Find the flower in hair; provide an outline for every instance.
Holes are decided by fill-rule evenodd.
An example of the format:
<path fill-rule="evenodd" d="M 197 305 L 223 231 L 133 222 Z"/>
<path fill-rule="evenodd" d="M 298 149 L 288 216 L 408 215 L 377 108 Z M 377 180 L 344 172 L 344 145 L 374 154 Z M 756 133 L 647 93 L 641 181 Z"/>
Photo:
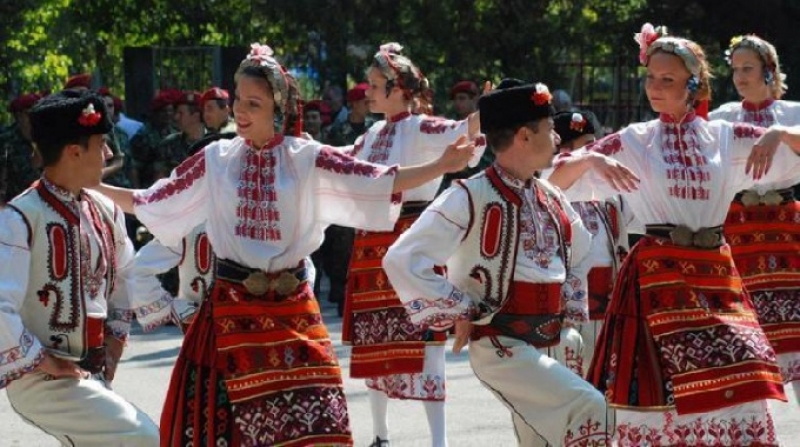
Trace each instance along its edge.
<path fill-rule="evenodd" d="M 86 127 L 91 127 L 97 125 L 100 121 L 102 117 L 100 113 L 95 110 L 94 106 L 91 102 L 82 110 L 81 114 L 78 118 L 78 123 Z"/>
<path fill-rule="evenodd" d="M 391 42 L 381 45 L 379 48 L 380 51 L 382 51 L 394 54 L 400 54 L 404 47 L 398 43 L 396 42 Z"/>
<path fill-rule="evenodd" d="M 552 96 L 547 86 L 541 83 L 537 83 L 535 86 L 535 90 L 531 96 L 531 100 L 538 106 L 542 106 L 546 104 L 550 104 L 552 100 Z"/>
<path fill-rule="evenodd" d="M 574 112 L 572 115 L 569 127 L 572 130 L 579 132 L 583 132 L 587 122 L 581 113 Z"/>
<path fill-rule="evenodd" d="M 268 45 L 263 45 L 259 43 L 251 43 L 251 50 L 247 57 L 249 59 L 259 60 L 260 61 L 269 58 L 273 58 L 274 52 Z"/>
<path fill-rule="evenodd" d="M 658 29 L 654 28 L 651 23 L 645 23 L 642 27 L 640 32 L 634 34 L 634 40 L 638 43 L 640 48 L 639 58 L 641 65 L 646 65 L 647 61 L 647 52 L 649 48 L 658 38 L 662 36 L 661 27 Z"/>

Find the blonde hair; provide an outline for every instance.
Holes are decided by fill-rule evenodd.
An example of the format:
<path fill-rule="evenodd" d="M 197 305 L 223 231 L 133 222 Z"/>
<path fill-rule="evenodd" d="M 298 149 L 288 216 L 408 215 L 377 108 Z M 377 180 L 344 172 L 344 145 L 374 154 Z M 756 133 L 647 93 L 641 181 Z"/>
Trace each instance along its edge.
<path fill-rule="evenodd" d="M 772 73 L 772 80 L 768 83 L 771 95 L 775 99 L 779 99 L 785 94 L 788 89 L 786 82 L 786 75 L 781 71 L 779 59 L 776 49 L 771 43 L 753 34 L 736 36 L 732 38 L 728 49 L 726 55 L 729 65 L 732 63 L 732 56 L 735 51 L 739 49 L 749 49 L 755 52 L 761 60 L 763 65 L 763 70 L 768 71 Z"/>

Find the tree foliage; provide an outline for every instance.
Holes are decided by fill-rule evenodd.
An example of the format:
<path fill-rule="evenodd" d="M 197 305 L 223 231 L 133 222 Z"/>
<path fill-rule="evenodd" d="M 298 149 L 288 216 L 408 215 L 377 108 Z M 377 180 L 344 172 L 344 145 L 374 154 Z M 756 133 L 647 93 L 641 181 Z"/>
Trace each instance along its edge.
<path fill-rule="evenodd" d="M 402 2 L 386 0 L 109 0 L 13 0 L 0 4 L 0 37 L 6 50 L 0 53 L 0 83 L 5 101 L 22 92 L 59 88 L 71 73 L 91 72 L 114 91 L 124 92 L 122 53 L 125 47 L 246 46 L 255 40 L 270 44 L 288 65 L 314 74 L 318 90 L 324 82 L 362 81 L 368 58 L 382 42 L 399 41 L 430 79 L 440 100 L 444 98 L 448 86 L 458 79 L 497 80 L 506 76 L 542 80 L 553 86 L 565 86 L 572 90 L 585 84 L 587 76 L 601 86 L 622 71 L 635 80 L 636 49 L 631 37 L 644 21 L 668 25 L 680 35 L 687 35 L 704 44 L 718 67 L 718 88 L 726 98 L 732 94 L 720 56 L 731 35 L 754 31 L 777 44 L 788 73 L 800 70 L 800 42 L 789 37 L 793 26 L 800 22 L 800 2 L 785 0 L 650 0 L 409 0 Z M 610 101 L 619 99 L 620 91 L 607 94 Z"/>

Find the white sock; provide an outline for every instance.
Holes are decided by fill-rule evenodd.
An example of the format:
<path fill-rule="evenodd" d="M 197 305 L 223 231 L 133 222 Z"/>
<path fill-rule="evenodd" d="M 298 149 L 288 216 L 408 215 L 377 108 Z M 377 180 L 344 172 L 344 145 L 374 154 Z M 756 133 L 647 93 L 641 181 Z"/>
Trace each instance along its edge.
<path fill-rule="evenodd" d="M 446 424 L 445 401 L 423 401 L 431 433 L 432 447 L 447 447 L 446 430 Z"/>
<path fill-rule="evenodd" d="M 388 440 L 388 404 L 389 398 L 385 393 L 369 388 L 368 391 L 373 424 L 373 429 L 374 435 L 384 440 Z"/>

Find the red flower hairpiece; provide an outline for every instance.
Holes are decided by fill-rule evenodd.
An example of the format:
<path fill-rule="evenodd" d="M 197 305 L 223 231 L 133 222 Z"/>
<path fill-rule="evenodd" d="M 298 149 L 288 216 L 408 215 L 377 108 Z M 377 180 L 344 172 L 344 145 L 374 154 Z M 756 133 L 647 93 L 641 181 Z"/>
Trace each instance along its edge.
<path fill-rule="evenodd" d="M 81 114 L 78 118 L 78 123 L 86 127 L 91 127 L 97 125 L 100 121 L 102 117 L 100 113 L 95 110 L 94 105 L 90 103 L 83 109 Z"/>
<path fill-rule="evenodd" d="M 578 132 L 583 132 L 584 129 L 587 122 L 584 118 L 582 114 L 577 112 L 572 114 L 570 125 L 570 129 Z"/>
<path fill-rule="evenodd" d="M 550 104 L 552 100 L 552 96 L 547 86 L 541 83 L 537 83 L 535 86 L 535 90 L 531 96 L 531 100 L 538 106 L 542 106 L 546 104 Z"/>

